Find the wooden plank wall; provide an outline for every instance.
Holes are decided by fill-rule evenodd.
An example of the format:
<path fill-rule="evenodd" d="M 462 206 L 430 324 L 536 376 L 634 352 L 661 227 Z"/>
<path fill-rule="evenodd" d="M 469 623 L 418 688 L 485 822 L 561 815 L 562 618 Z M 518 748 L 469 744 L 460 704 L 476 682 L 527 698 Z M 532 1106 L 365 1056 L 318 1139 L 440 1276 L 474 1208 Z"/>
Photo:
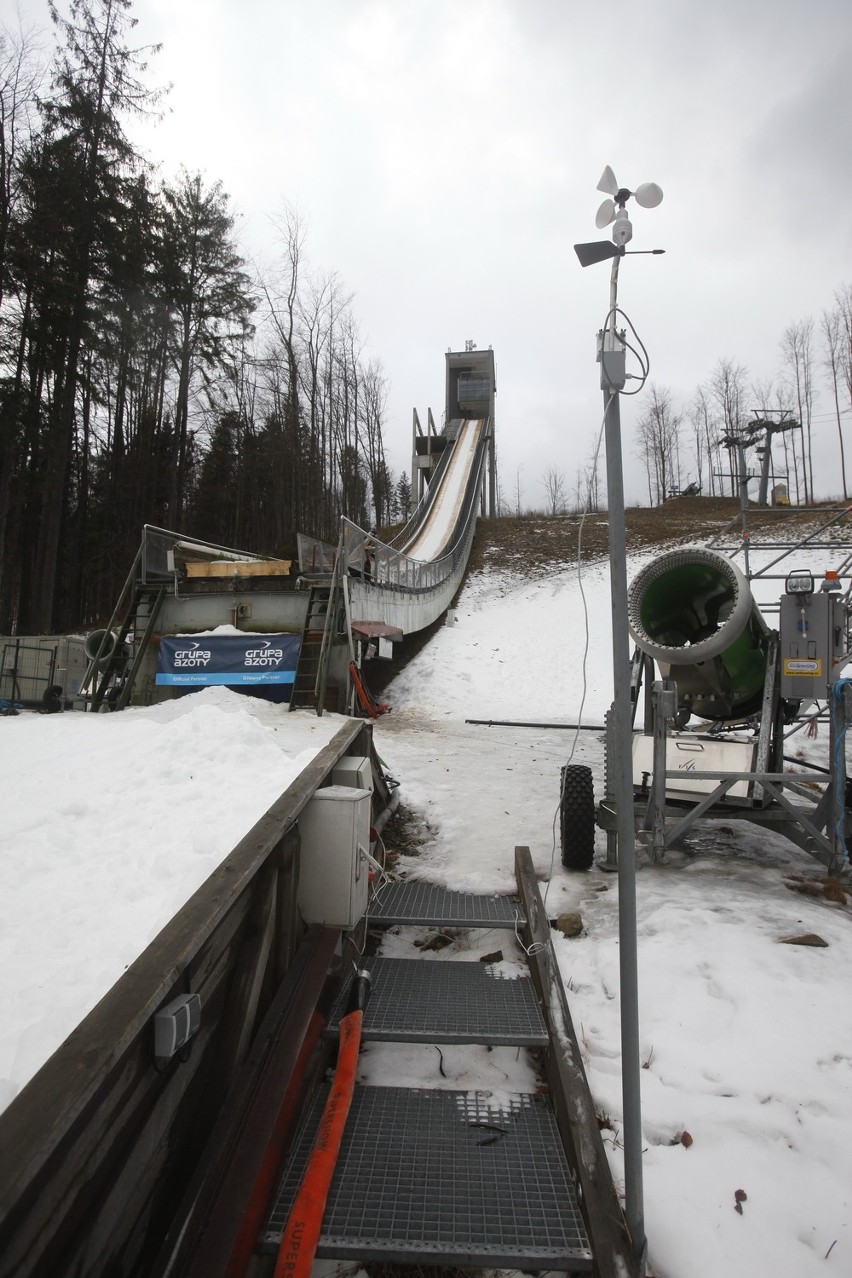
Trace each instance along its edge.
<path fill-rule="evenodd" d="M 0 1278 L 119 1275 L 148 1277 L 227 1094 L 249 1052 L 258 1026 L 280 987 L 304 932 L 296 908 L 299 844 L 297 821 L 300 812 L 343 754 L 371 754 L 370 728 L 350 719 L 62 1045 L 0 1118 Z M 202 999 L 201 1028 L 183 1053 L 162 1064 L 153 1057 L 153 1014 L 183 992 L 198 992 Z"/>

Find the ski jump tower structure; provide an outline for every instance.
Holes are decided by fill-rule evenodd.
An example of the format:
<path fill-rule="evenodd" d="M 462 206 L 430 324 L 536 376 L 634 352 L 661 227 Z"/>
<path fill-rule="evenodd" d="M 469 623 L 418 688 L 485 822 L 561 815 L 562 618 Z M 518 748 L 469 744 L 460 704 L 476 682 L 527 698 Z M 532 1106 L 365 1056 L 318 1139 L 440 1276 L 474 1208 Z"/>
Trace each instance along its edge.
<path fill-rule="evenodd" d="M 431 409 L 427 413 L 426 430 L 422 426 L 416 408 L 413 413 L 412 438 L 412 470 L 411 483 L 412 503 L 415 508 L 421 503 L 445 449 L 456 440 L 450 423 L 466 419 L 482 419 L 487 424 L 484 439 L 486 458 L 482 474 L 481 513 L 493 518 L 496 513 L 496 456 L 494 435 L 496 382 L 493 349 L 479 350 L 469 340 L 461 352 L 447 351 L 446 358 L 445 428 L 441 434 L 437 431 Z"/>

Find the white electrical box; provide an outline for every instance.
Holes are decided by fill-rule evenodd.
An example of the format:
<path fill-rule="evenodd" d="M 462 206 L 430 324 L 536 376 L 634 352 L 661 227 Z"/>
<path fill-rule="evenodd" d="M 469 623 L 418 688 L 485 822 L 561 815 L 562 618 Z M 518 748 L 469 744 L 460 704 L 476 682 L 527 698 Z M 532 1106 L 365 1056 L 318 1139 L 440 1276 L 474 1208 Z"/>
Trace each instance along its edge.
<path fill-rule="evenodd" d="M 718 780 L 691 777 L 692 772 L 752 772 L 754 767 L 755 744 L 744 742 L 712 741 L 690 736 L 679 737 L 673 734 L 667 738 L 666 771 L 676 771 L 682 775 L 666 780 L 666 791 L 669 797 L 699 800 L 717 788 Z M 635 786 L 641 786 L 643 773 L 650 779 L 653 774 L 653 737 L 636 734 L 633 739 L 633 777 Z M 750 795 L 750 781 L 737 781 L 726 793 L 725 800 L 748 800 Z"/>
<path fill-rule="evenodd" d="M 373 787 L 372 768 L 370 758 L 357 756 L 343 756 L 332 771 L 331 777 L 333 786 L 350 786 L 372 792 Z"/>
<path fill-rule="evenodd" d="M 366 913 L 369 884 L 369 837 L 371 813 L 371 793 L 369 789 L 343 785 L 333 785 L 316 791 L 299 818 L 301 842 L 298 901 L 299 909 L 305 921 L 345 929 L 353 928 Z"/>

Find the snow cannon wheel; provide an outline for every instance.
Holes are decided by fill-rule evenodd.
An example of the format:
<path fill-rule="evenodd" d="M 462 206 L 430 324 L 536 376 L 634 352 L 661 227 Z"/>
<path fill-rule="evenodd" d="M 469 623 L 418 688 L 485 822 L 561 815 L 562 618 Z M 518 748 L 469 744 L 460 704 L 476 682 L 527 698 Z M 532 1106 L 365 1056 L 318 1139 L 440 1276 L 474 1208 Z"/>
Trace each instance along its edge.
<path fill-rule="evenodd" d="M 561 859 L 564 867 L 573 870 L 587 870 L 593 866 L 595 846 L 595 810 L 592 772 L 588 766 L 568 764 L 562 768 L 561 779 L 560 814 Z"/>

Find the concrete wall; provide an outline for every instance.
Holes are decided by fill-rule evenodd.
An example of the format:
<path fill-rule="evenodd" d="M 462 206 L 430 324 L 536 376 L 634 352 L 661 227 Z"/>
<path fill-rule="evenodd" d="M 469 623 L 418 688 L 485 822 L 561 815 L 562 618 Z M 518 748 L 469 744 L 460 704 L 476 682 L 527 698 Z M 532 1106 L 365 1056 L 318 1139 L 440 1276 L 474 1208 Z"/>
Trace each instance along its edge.
<path fill-rule="evenodd" d="M 164 634 L 183 634 L 212 629 L 221 625 L 230 624 L 243 631 L 268 633 L 301 632 L 307 611 L 308 591 L 272 591 L 197 593 L 166 597 L 157 622 L 157 632 Z"/>

